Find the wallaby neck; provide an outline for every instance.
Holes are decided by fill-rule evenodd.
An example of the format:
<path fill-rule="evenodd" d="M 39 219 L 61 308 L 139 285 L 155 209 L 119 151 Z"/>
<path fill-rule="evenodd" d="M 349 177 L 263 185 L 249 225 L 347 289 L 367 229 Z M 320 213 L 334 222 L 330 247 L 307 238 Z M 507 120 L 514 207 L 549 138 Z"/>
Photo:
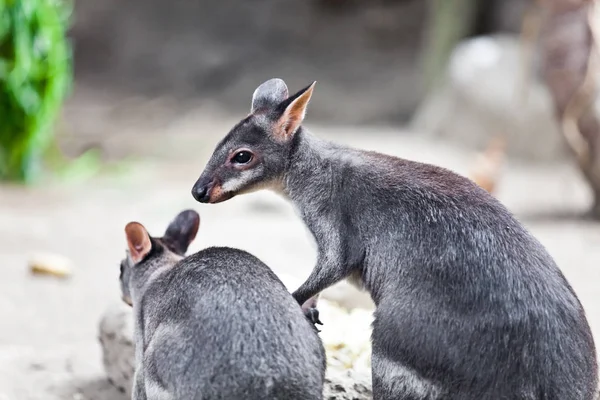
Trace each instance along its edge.
<path fill-rule="evenodd" d="M 143 297 L 148 287 L 163 274 L 173 268 L 175 264 L 183 258 L 172 254 L 166 256 L 161 258 L 160 262 L 157 262 L 147 268 L 143 269 L 133 270 L 132 273 L 130 288 L 134 303 L 140 301 Z"/>
<path fill-rule="evenodd" d="M 291 149 L 283 180 L 283 191 L 288 198 L 297 206 L 301 208 L 303 203 L 306 199 L 306 194 L 312 192 L 318 187 L 326 186 L 331 183 L 337 174 L 336 170 L 340 167 L 342 163 L 340 157 L 346 147 L 316 137 L 311 134 L 305 129 L 301 128 L 296 134 L 294 138 L 294 142 Z"/>

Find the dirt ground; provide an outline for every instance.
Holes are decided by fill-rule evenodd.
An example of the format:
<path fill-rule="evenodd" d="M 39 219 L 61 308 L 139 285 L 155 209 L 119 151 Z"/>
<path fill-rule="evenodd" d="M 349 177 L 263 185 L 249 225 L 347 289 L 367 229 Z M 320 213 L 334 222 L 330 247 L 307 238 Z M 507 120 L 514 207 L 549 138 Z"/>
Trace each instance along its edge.
<path fill-rule="evenodd" d="M 305 278 L 315 259 L 314 243 L 290 206 L 274 194 L 258 192 L 217 205 L 200 205 L 193 200 L 190 189 L 219 138 L 225 134 L 237 117 L 222 115 L 208 104 L 190 107 L 183 113 L 176 113 L 169 102 L 120 101 L 100 94 L 90 97 L 81 89 L 67 106 L 65 124 L 70 137 L 65 138 L 66 147 L 72 151 L 94 144 L 102 148 L 108 160 L 134 156 L 124 172 L 103 174 L 83 183 L 48 185 L 28 189 L 12 186 L 0 186 L 0 322 L 0 400 L 119 399 L 120 395 L 109 386 L 103 374 L 97 331 L 100 316 L 108 306 L 118 301 L 118 262 L 124 254 L 123 226 L 131 220 L 139 220 L 154 234 L 161 234 L 168 221 L 184 208 L 195 208 L 202 216 L 201 230 L 191 250 L 216 244 L 239 247 L 254 253 L 277 271 Z M 569 165 L 535 166 L 508 162 L 497 195 L 548 248 L 579 295 L 586 309 L 596 337 L 600 337 L 600 225 L 579 218 L 589 201 L 589 193 L 577 172 Z M 443 143 L 427 142 L 396 129 L 312 126 L 309 113 L 308 127 L 318 136 L 334 138 L 352 145 L 437 164 L 467 175 L 474 155 Z M 31 276 L 27 267 L 29 256 L 41 251 L 62 254 L 71 259 L 76 269 L 70 279 L 64 280 Z"/>

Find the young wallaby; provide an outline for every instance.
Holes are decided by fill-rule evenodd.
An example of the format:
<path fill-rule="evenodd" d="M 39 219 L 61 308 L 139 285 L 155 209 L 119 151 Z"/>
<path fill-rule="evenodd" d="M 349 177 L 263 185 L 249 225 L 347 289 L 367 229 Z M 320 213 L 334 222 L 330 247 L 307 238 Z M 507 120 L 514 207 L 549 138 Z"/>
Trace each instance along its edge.
<path fill-rule="evenodd" d="M 128 249 L 127 258 L 121 262 L 121 283 L 124 301 L 134 306 L 136 370 L 132 399 L 179 400 L 248 399 L 253 400 L 274 399 L 287 400 L 322 399 L 325 368 L 324 348 L 313 325 L 306 319 L 297 303 L 271 269 L 249 253 L 236 249 L 220 247 L 208 248 L 192 255 L 183 257 L 198 230 L 200 218 L 196 212 L 188 210 L 179 214 L 171 223 L 162 238 L 151 237 L 140 223 L 132 222 L 125 227 Z"/>
<path fill-rule="evenodd" d="M 318 260 L 310 276 L 293 295 L 300 304 L 340 280 L 351 277 L 369 291 L 376 306 L 372 337 L 372 376 L 374 399 L 514 400 L 591 400 L 597 388 L 597 366 L 594 342 L 586 317 L 578 298 L 545 248 L 494 198 L 471 181 L 445 169 L 372 152 L 357 150 L 314 138 L 301 126 L 315 83 L 290 96 L 283 80 L 272 79 L 259 86 L 253 94 L 251 112 L 221 140 L 191 193 L 202 203 L 219 203 L 239 194 L 270 187 L 293 202 L 318 244 Z"/>

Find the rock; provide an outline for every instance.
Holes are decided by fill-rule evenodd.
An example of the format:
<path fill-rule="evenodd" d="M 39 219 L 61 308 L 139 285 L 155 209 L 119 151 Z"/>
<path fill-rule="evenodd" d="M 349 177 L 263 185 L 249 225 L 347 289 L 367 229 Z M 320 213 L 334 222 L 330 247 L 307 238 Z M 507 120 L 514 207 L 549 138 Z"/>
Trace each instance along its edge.
<path fill-rule="evenodd" d="M 370 366 L 370 325 L 371 313 L 364 310 L 356 310 L 349 312 L 338 307 L 326 301 L 321 301 L 320 308 L 323 318 L 327 320 L 326 325 L 322 329 L 322 336 L 328 357 L 328 366 L 326 383 L 324 392 L 326 400 L 354 400 L 371 399 Z M 102 347 L 103 361 L 108 379 L 114 385 L 124 394 L 124 398 L 130 398 L 134 368 L 133 316 L 131 307 L 124 305 L 110 306 L 101 319 L 99 326 L 99 339 Z M 352 330 L 348 327 L 354 323 Z"/>
<path fill-rule="evenodd" d="M 334 302 L 343 308 L 350 310 L 356 309 L 358 308 L 372 311 L 374 308 L 374 304 L 368 292 L 363 290 L 358 289 L 346 281 L 343 281 L 323 291 L 321 295 L 323 299 Z"/>
<path fill-rule="evenodd" d="M 329 370 L 326 379 L 323 400 L 355 400 L 372 399 L 371 382 L 370 374 L 358 373 L 351 370 L 342 371 L 336 370 Z"/>
<path fill-rule="evenodd" d="M 483 149 L 497 135 L 507 135 L 507 155 L 530 160 L 549 161 L 567 158 L 568 153 L 554 114 L 553 103 L 549 92 L 536 73 L 529 73 L 526 80 L 522 48 L 517 36 L 497 35 L 479 37 L 467 40 L 458 45 L 451 56 L 447 72 L 440 85 L 422 104 L 411 123 L 416 131 L 436 137 L 451 139 L 479 150 Z"/>
<path fill-rule="evenodd" d="M 328 369 L 341 371 L 350 370 L 364 373 L 370 376 L 371 360 L 371 325 L 373 320 L 371 311 L 358 308 L 353 310 L 348 310 L 322 299 L 319 305 L 320 315 L 324 325 L 318 327 L 321 331 L 320 335 L 327 353 L 327 361 Z"/>
<path fill-rule="evenodd" d="M 60 278 L 68 278 L 72 273 L 72 268 L 71 261 L 67 258 L 57 254 L 41 253 L 33 256 L 29 262 L 29 267 L 32 274 L 41 275 L 48 275 Z"/>
<path fill-rule="evenodd" d="M 134 343 L 133 336 L 134 326 L 132 309 L 124 303 L 111 307 L 106 311 L 101 320 L 99 326 L 99 340 L 102 348 L 103 364 L 109 381 L 129 398 L 131 397 L 131 389 L 133 374 L 135 367 Z"/>

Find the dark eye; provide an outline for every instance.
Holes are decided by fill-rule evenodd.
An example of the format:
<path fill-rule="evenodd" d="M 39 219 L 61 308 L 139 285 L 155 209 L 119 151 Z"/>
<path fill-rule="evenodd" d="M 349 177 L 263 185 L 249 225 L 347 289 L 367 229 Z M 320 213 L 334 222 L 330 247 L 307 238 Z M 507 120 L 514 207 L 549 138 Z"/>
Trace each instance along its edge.
<path fill-rule="evenodd" d="M 252 152 L 246 151 L 240 151 L 235 154 L 232 159 L 233 162 L 239 164 L 246 164 L 252 160 L 253 156 Z"/>

